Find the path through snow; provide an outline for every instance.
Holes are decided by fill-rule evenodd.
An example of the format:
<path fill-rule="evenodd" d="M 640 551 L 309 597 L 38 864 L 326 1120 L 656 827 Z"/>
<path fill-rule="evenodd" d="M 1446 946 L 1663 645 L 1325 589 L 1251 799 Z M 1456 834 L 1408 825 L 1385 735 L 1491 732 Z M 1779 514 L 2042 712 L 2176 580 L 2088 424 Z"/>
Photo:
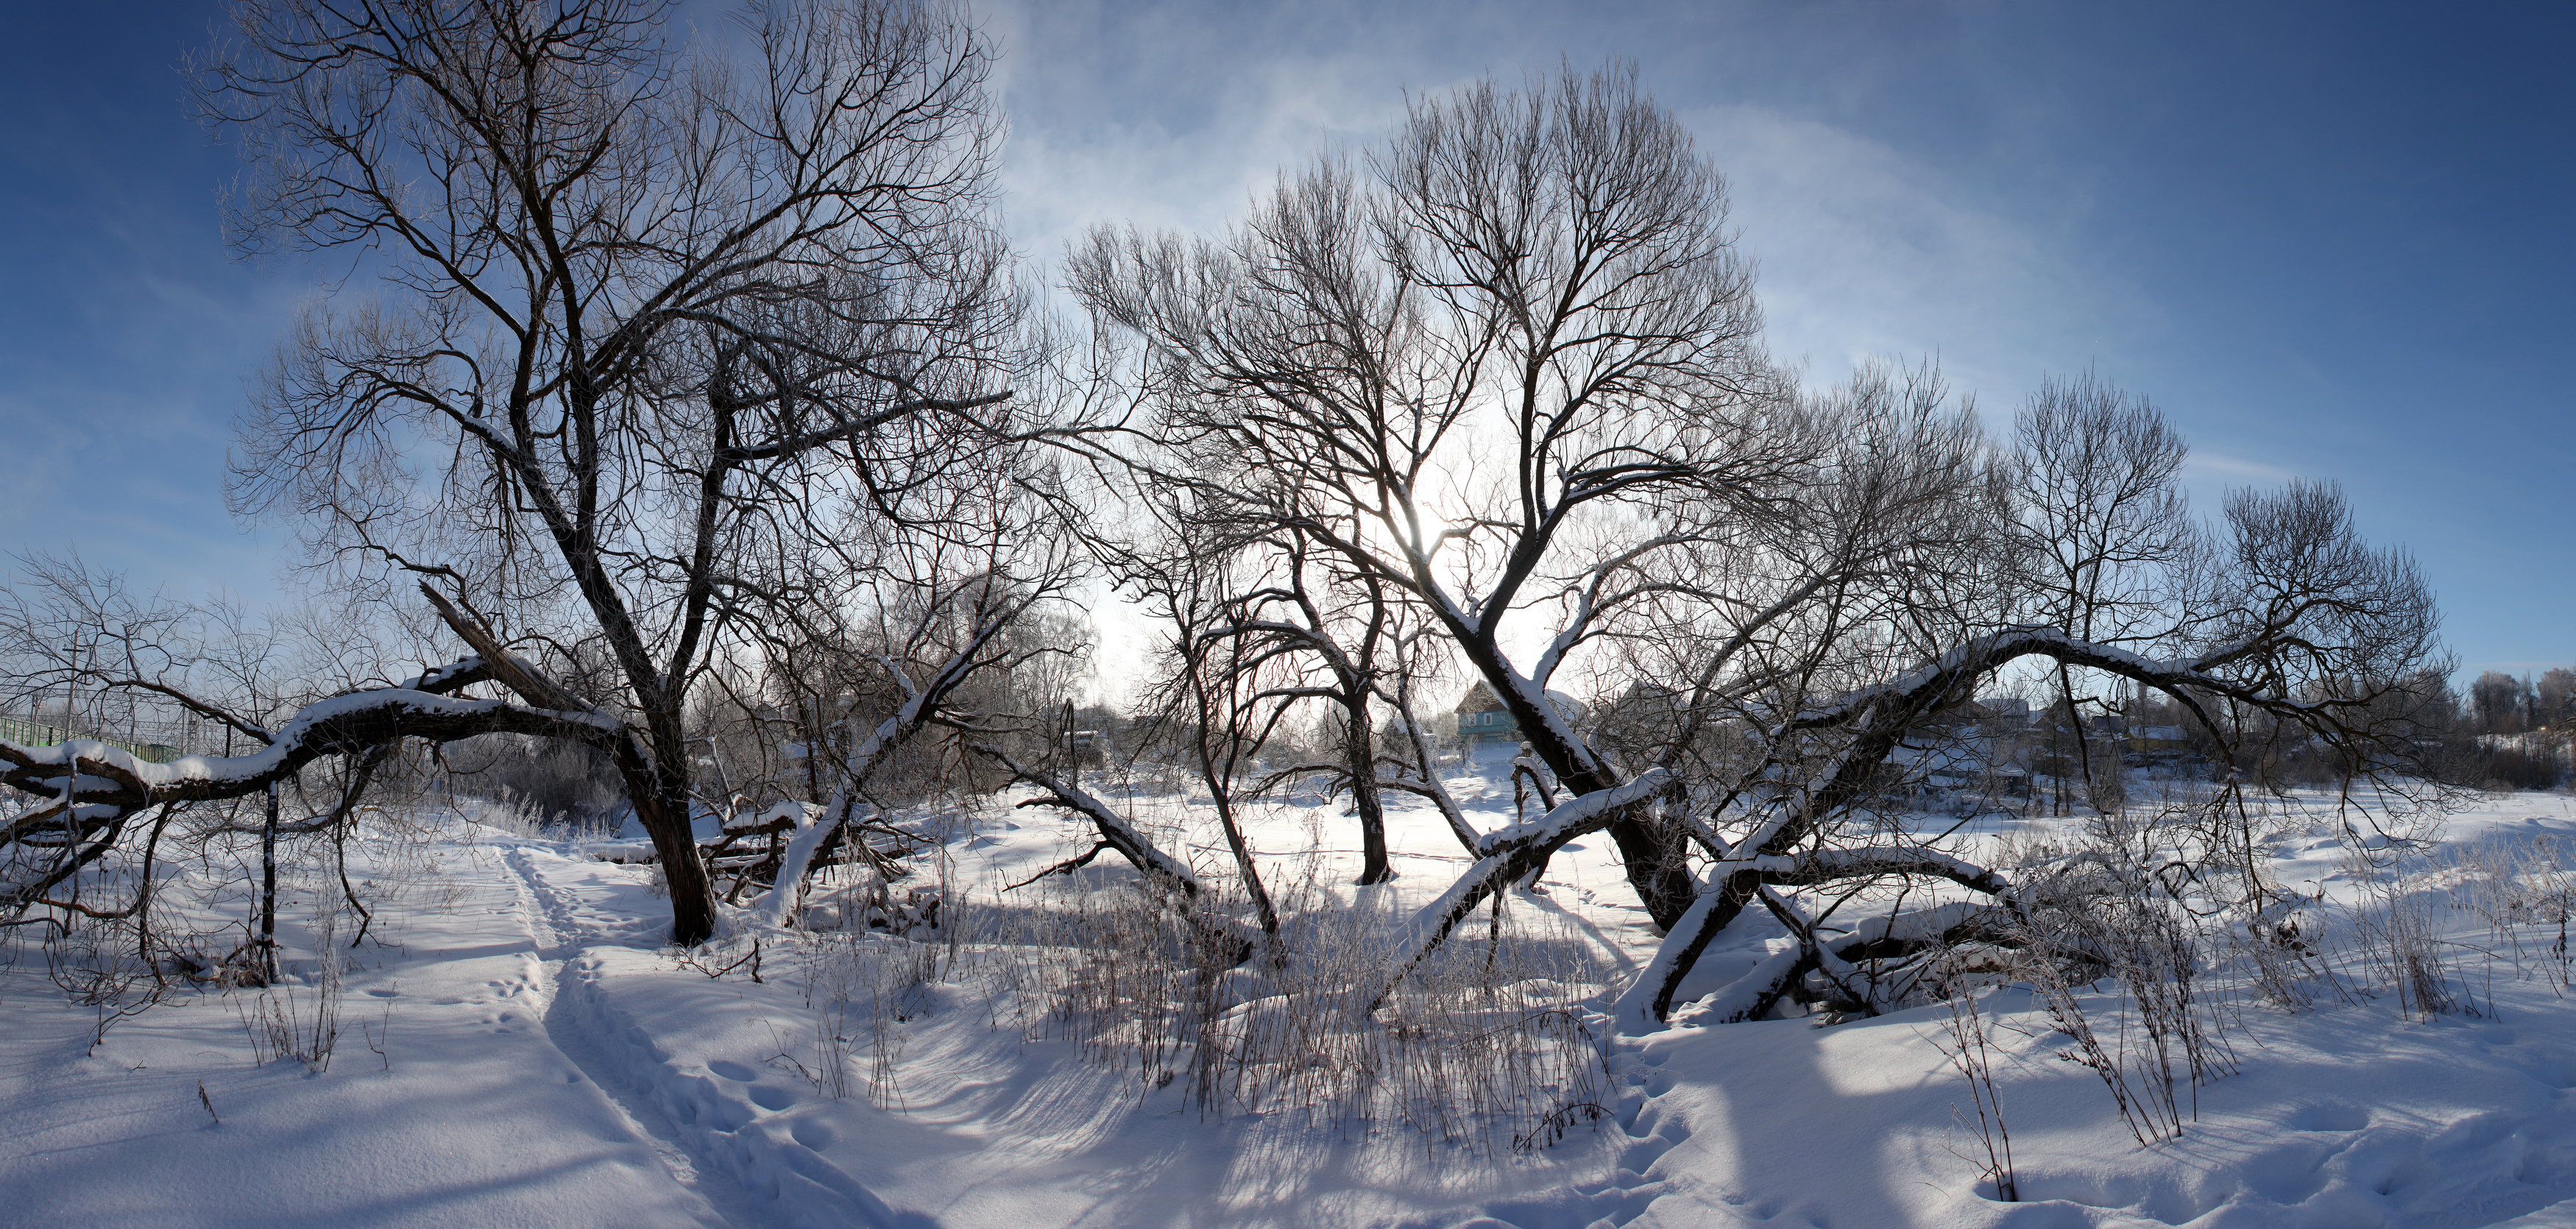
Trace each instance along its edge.
<path fill-rule="evenodd" d="M 550 1029 L 556 974 L 519 879 L 496 871 L 490 850 L 452 846 L 435 854 L 445 896 L 403 926 L 403 949 L 347 976 L 339 1051 L 326 1075 L 289 1061 L 253 1068 L 237 1003 L 220 994 L 192 995 L 116 1026 L 93 1056 L 87 1014 L 66 1009 L 34 952 L 22 953 L 0 1005 L 0 1102 L 13 1108 L 0 1122 L 0 1223 L 57 1226 L 727 1226 L 700 1179 L 604 1091 Z M 199 1102 L 200 1081 L 220 1123 Z"/>

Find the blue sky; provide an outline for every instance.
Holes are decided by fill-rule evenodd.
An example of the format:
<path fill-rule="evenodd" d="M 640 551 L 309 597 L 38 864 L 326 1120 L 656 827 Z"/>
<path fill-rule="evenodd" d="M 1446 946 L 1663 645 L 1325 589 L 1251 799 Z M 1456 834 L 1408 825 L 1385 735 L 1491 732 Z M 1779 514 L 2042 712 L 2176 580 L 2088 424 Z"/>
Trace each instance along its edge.
<path fill-rule="evenodd" d="M 2163 406 L 2195 445 L 2194 495 L 2209 511 L 2225 487 L 2298 475 L 2342 481 L 2372 539 L 2413 548 L 2437 586 L 2463 666 L 2521 672 L 2576 660 L 2576 530 L 2567 480 L 2576 457 L 2575 313 L 2576 19 L 2551 6 L 1920 4 L 991 4 L 976 11 L 1006 49 L 998 83 L 1013 126 L 1005 176 L 1013 235 L 1039 261 L 1094 221 L 1211 229 L 1288 162 L 1385 132 L 1408 90 L 1628 56 L 1729 177 L 1743 244 L 1758 257 L 1773 349 L 1828 382 L 1862 356 L 1932 357 L 1998 421 L 2045 375 L 2090 367 Z M 221 504 L 222 467 L 241 387 L 328 267 L 234 264 L 221 245 L 215 198 L 235 164 L 188 119 L 175 64 L 219 15 L 218 5 L 26 6 L 0 56 L 0 234 L 0 413 L 13 481 L 0 490 L 0 547 L 79 550 L 152 586 L 194 596 L 217 584 L 265 601 L 289 552 L 292 528 L 235 525 Z"/>

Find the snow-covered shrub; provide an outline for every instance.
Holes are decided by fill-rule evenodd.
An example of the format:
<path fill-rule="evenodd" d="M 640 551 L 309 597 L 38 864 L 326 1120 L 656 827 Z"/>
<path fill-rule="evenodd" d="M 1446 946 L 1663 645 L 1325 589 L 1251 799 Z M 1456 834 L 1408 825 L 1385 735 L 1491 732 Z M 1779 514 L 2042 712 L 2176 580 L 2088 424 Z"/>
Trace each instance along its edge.
<path fill-rule="evenodd" d="M 783 1044 L 781 1057 L 825 1095 L 843 1099 L 862 1092 L 881 1108 L 902 1109 L 899 1068 L 904 1042 L 903 1025 L 923 1012 L 930 1003 L 924 989 L 943 975 L 942 945 L 863 929 L 816 932 L 805 937 L 805 1004 L 814 1012 L 802 1054 Z M 864 1063 L 864 1077 L 854 1073 Z"/>
<path fill-rule="evenodd" d="M 2568 940 L 2572 914 L 2576 914 L 2576 849 L 2549 835 L 2519 843 L 2493 834 L 2456 851 L 2455 864 L 2460 902 L 2484 921 L 2497 948 L 2508 955 L 2518 976 L 2542 976 L 2562 998 L 2571 988 L 2571 972 L 2576 972 Z"/>
<path fill-rule="evenodd" d="M 2109 812 L 2094 819 L 2077 840 L 2006 842 L 2007 863 L 2017 866 L 2012 919 L 1971 944 L 1948 951 L 1923 982 L 1925 991 L 1964 995 L 1985 983 L 2009 979 L 2029 984 L 2035 1002 L 2068 1041 L 2058 1056 L 2096 1072 L 2134 1136 L 2143 1144 L 2181 1135 L 2186 1116 L 2197 1118 L 2197 1088 L 2237 1068 L 2224 1028 L 2220 951 L 2210 919 L 2260 897 L 2215 875 L 2170 875 L 2195 838 L 2192 807 L 2170 805 Z M 2106 979 L 2121 992 L 2119 1028 L 2096 1029 L 2088 1003 Z"/>
<path fill-rule="evenodd" d="M 2321 997 L 2321 984 L 2341 999 L 2349 999 L 2308 929 L 2317 920 L 2306 916 L 2303 907 L 2312 903 L 2303 897 L 2285 897 L 2245 917 L 2228 935 L 2228 951 L 2250 990 L 2260 1000 L 2286 1012 L 2300 1012 L 2316 1006 Z"/>
<path fill-rule="evenodd" d="M 461 800 L 459 810 L 477 823 L 504 837 L 516 840 L 544 840 L 549 816 L 536 800 L 504 790 L 495 798 Z"/>
<path fill-rule="evenodd" d="M 263 1066 L 282 1059 L 296 1060 L 316 1072 L 327 1071 L 336 1044 L 343 991 L 337 939 L 337 910 L 325 910 L 314 925 L 315 954 L 308 986 L 299 995 L 293 979 L 283 977 L 261 988 L 246 1002 L 236 999 L 235 1006 L 249 1037 L 255 1064 Z"/>
<path fill-rule="evenodd" d="M 607 753 L 579 742 L 496 734 L 461 741 L 446 748 L 443 753 L 450 772 L 439 779 L 448 790 L 466 792 L 534 811 L 538 826 L 594 822 L 626 809 L 625 790 Z"/>
<path fill-rule="evenodd" d="M 2347 913 L 2354 950 L 2371 985 L 2393 991 L 2400 1013 L 2422 1019 L 2461 1007 L 2474 1012 L 2474 1000 L 2465 997 L 2465 984 L 2459 983 L 2444 942 L 2435 936 L 2440 927 L 2435 898 L 2441 894 L 2416 861 L 2402 858 L 2383 867 L 2356 850 L 2347 859 L 2345 872 L 2362 886 L 2359 902 Z"/>
<path fill-rule="evenodd" d="M 802 914 L 800 935 L 805 1005 L 813 1012 L 807 1036 L 794 1046 L 781 1039 L 781 1053 L 773 1060 L 797 1069 L 818 1091 L 837 1099 L 862 1093 L 882 1108 L 902 1109 L 900 1071 L 905 1025 L 928 1010 L 934 1001 L 929 987 L 942 982 L 995 976 L 995 960 L 969 958 L 973 909 L 950 904 L 954 891 L 944 857 L 929 882 L 895 891 L 873 869 L 832 868 Z M 853 1074 L 864 1063 L 865 1076 Z"/>
<path fill-rule="evenodd" d="M 2019 1202 L 2018 1182 L 2008 1125 L 2004 1117 L 1994 1075 L 1994 1061 L 2002 1049 L 1993 1042 L 1992 1029 L 1975 997 L 1967 993 L 1951 999 L 1944 1023 L 1946 1036 L 1937 1036 L 1932 1040 L 1968 1084 L 1975 1121 L 1971 1122 L 1953 1105 L 1953 1123 L 1973 1133 L 1981 1158 L 1953 1148 L 1953 1153 L 1977 1165 L 2001 1202 Z"/>
<path fill-rule="evenodd" d="M 42 926 L 13 930 L 11 935 L 37 941 L 47 972 L 69 998 L 98 1012 L 94 1045 L 119 1021 L 182 994 L 266 987 L 272 982 L 273 966 L 258 929 L 262 894 L 260 808 L 238 800 L 170 808 L 154 816 L 140 845 L 109 848 L 57 887 Z M 381 834 L 405 828 L 403 818 L 364 807 L 338 835 L 303 830 L 300 804 L 311 802 L 290 791 L 275 853 L 279 901 L 309 900 L 344 939 L 351 931 L 338 920 L 353 910 L 362 929 L 373 924 L 365 900 L 380 904 L 400 886 L 383 881 L 388 867 L 379 863 L 376 878 L 347 878 L 347 852 L 382 844 Z M 25 869 L 24 861 L 0 860 L 0 874 Z M 299 924 L 288 907 L 278 909 L 284 927 Z"/>
<path fill-rule="evenodd" d="M 1244 908 L 1217 879 L 1199 901 L 1165 901 L 1130 884 L 1091 892 L 1050 882 L 1036 907 L 1021 908 L 992 950 L 1004 952 L 1013 1021 L 1031 1037 L 1071 1040 L 1096 1061 L 1132 1071 L 1148 1090 L 1179 1082 L 1205 1113 L 1294 1113 L 1333 1129 L 1368 1123 L 1406 1124 L 1432 1138 L 1481 1144 L 1546 1142 L 1599 1111 L 1603 1046 L 1592 1007 L 1608 979 L 1585 944 L 1556 925 L 1555 915 L 1504 910 L 1447 947 L 1371 1011 L 1366 989 L 1383 981 L 1391 945 L 1384 913 L 1344 898 L 1312 867 L 1274 891 L 1282 921 L 1276 945 L 1247 942 L 1237 921 Z"/>

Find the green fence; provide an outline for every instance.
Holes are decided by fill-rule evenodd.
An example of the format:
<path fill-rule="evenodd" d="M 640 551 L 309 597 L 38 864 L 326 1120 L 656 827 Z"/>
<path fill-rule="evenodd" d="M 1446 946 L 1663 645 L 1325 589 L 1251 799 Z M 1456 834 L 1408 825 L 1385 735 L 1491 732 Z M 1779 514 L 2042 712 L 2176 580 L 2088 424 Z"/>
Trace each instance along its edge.
<path fill-rule="evenodd" d="M 168 762 L 185 754 L 180 748 L 162 743 L 138 743 L 67 730 L 61 726 L 18 716 L 0 715 L 0 739 L 24 746 L 48 746 L 58 744 L 75 737 L 86 738 L 125 750 L 141 759 L 151 762 Z"/>

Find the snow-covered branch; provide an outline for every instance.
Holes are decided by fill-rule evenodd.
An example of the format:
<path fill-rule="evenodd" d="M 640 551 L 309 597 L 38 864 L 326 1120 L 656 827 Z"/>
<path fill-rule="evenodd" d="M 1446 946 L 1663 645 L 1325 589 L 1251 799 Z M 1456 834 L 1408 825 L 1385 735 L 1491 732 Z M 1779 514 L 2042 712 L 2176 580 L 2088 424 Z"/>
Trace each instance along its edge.
<path fill-rule="evenodd" d="M 1660 1027 L 1672 1009 L 1674 994 L 1698 958 L 1722 932 L 1746 915 L 1746 906 L 1771 886 L 1797 886 L 1891 874 L 1935 875 L 1991 896 L 2008 909 L 2019 908 L 2010 883 L 2000 874 L 1928 848 L 1873 848 L 1813 850 L 1799 856 L 1755 854 L 1716 862 L 1707 875 L 1708 884 L 1623 994 L 1616 1010 L 1622 1032 L 1637 1033 Z M 1790 826 L 1786 813 L 1775 816 L 1741 847 L 1758 851 Z"/>
<path fill-rule="evenodd" d="M 1970 931 L 1999 915 L 1995 908 L 1970 902 L 1948 902 L 1897 914 L 1872 917 L 1842 936 L 1771 953 L 1744 974 L 1705 998 L 1692 1018 L 1707 1023 L 1733 1023 L 1765 1016 L 1798 978 L 1817 967 L 1820 954 L 1840 962 L 1856 958 L 1869 948 L 1890 942 L 1921 943 Z M 1641 1036 L 1662 1029 L 1669 1014 L 1673 988 L 1690 968 L 1681 951 L 1687 945 L 1693 958 L 1716 932 L 1701 936 L 1696 944 L 1688 944 L 1685 934 L 1696 934 L 1719 900 L 1713 891 L 1699 901 L 1613 1006 L 1614 1029 L 1623 1036 Z M 1739 909 L 1730 923 L 1747 915 Z"/>
<path fill-rule="evenodd" d="M 1445 940 L 1455 926 L 1492 893 L 1529 872 L 1565 843 L 1606 826 L 1625 808 L 1650 800 L 1669 784 L 1669 773 L 1655 769 L 1624 785 L 1572 798 L 1539 817 L 1485 835 L 1478 840 L 1479 857 L 1444 894 L 1419 909 L 1402 935 L 1391 968 L 1370 1001 L 1372 1005 L 1383 1000 L 1406 975 Z"/>
<path fill-rule="evenodd" d="M 802 880 L 815 852 L 835 833 L 846 829 L 867 781 L 894 752 L 939 718 L 939 707 L 984 661 L 984 650 L 1032 600 L 1031 595 L 988 617 L 966 644 L 935 670 L 926 682 L 916 685 L 895 661 L 885 661 L 886 671 L 902 686 L 908 698 L 876 726 L 844 762 L 833 793 L 815 822 L 804 822 L 785 850 L 771 889 L 756 908 L 766 925 L 786 925 L 802 896 Z"/>
<path fill-rule="evenodd" d="M 68 785 L 77 802 L 133 809 L 169 802 L 201 801 L 241 796 L 288 777 L 312 760 L 409 737 L 441 743 L 495 732 L 569 738 L 608 747 L 625 734 L 621 723 L 600 714 L 539 709 L 497 700 L 464 700 L 407 689 L 379 689 L 335 697 L 309 704 L 277 732 L 275 742 L 253 753 L 237 757 L 187 756 L 158 764 L 108 744 L 83 739 L 41 748 L 0 741 L 0 783 L 33 794 L 60 797 Z"/>
<path fill-rule="evenodd" d="M 1097 797 L 1043 770 L 1021 764 L 1002 750 L 983 744 L 971 744 L 969 749 L 1001 763 L 1018 780 L 1036 786 L 1041 792 L 1018 806 L 1055 806 L 1093 822 L 1100 840 L 1118 852 L 1148 878 L 1193 897 L 1201 892 L 1200 884 L 1187 865 L 1160 850 L 1128 820 Z"/>
<path fill-rule="evenodd" d="M 97 858 L 121 836 L 128 818 L 149 808 L 246 796 L 292 777 L 300 768 L 322 757 L 375 751 L 407 738 L 442 743 L 498 732 L 573 739 L 616 752 L 632 741 L 624 725 L 601 714 L 540 709 L 498 700 L 466 700 L 409 688 L 388 688 L 339 695 L 305 706 L 260 750 L 234 757 L 191 755 L 160 764 L 100 741 L 78 739 L 51 746 L 27 746 L 0 740 L 0 783 L 43 800 L 0 828 L 0 844 L 48 845 L 59 851 L 38 859 L 58 872 Z M 24 909 L 51 879 L 44 876 L 0 890 L 0 910 Z M 477 668 L 462 662 L 427 677 L 433 686 L 460 686 Z M 349 799 L 333 815 L 347 816 Z"/>

